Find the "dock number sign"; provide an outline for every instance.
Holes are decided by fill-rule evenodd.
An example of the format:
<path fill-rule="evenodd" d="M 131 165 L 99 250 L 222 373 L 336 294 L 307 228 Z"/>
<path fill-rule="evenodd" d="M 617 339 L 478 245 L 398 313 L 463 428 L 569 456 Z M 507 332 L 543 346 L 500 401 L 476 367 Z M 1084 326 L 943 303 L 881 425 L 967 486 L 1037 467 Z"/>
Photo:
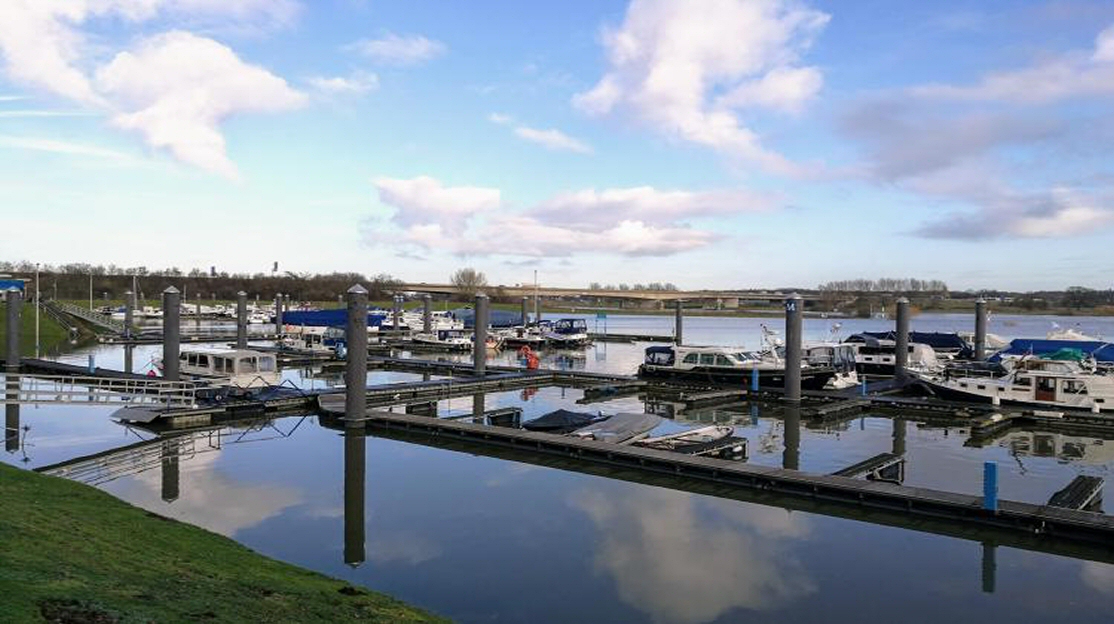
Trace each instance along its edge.
<path fill-rule="evenodd" d="M 785 301 L 785 308 L 787 312 L 797 312 L 797 299 L 790 299 Z"/>

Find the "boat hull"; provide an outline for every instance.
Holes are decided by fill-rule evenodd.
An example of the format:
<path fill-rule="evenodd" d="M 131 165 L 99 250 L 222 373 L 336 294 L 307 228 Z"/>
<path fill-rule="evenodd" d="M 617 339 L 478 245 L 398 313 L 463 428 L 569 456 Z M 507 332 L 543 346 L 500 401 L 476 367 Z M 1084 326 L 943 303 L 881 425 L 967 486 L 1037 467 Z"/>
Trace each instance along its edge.
<path fill-rule="evenodd" d="M 920 381 L 926 385 L 937 398 L 949 401 L 985 404 L 993 404 L 993 397 L 952 387 L 921 378 Z M 1083 410 L 1088 411 L 1092 410 L 1092 405 L 1070 405 L 1065 403 L 1030 400 L 1023 400 L 1006 397 L 1002 397 L 998 400 L 1000 405 L 1005 405 L 1035 409 L 1054 410 L 1058 409 Z M 1111 408 L 1101 410 L 1108 412 Z"/>
<path fill-rule="evenodd" d="M 672 367 L 644 364 L 639 367 L 639 376 L 643 378 L 710 383 L 718 385 L 728 385 L 749 387 L 752 382 L 752 369 L 732 369 L 701 367 L 689 369 L 677 369 Z M 835 369 L 828 367 L 814 367 L 801 370 L 801 388 L 808 390 L 822 390 L 836 374 Z M 759 388 L 783 388 L 785 383 L 785 371 L 776 369 L 766 370 L 759 369 Z"/>

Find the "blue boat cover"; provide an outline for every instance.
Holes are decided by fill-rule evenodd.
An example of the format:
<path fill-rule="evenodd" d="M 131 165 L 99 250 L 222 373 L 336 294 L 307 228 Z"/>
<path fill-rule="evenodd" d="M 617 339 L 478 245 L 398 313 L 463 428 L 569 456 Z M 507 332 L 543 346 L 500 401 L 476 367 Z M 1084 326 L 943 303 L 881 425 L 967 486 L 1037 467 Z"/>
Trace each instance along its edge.
<path fill-rule="evenodd" d="M 489 309 L 489 318 L 491 327 L 500 328 L 522 326 L 522 313 L 503 310 L 495 310 Z M 463 322 L 465 328 L 474 328 L 474 310 L 470 308 L 459 308 L 451 311 L 451 314 L 454 318 Z"/>
<path fill-rule="evenodd" d="M 345 327 L 347 323 L 347 309 L 324 309 L 326 310 L 303 311 L 291 311 L 283 313 L 283 324 L 288 325 L 324 327 Z M 386 317 L 386 311 L 376 310 L 368 312 L 368 327 L 378 327 Z"/>
<path fill-rule="evenodd" d="M 1085 341 L 1034 339 L 1013 339 L 1007 348 L 1000 351 L 989 358 L 990 361 L 1000 361 L 1002 355 L 1029 355 L 1044 356 L 1052 354 L 1063 349 L 1077 350 L 1092 357 L 1098 362 L 1114 363 L 1114 344 L 1101 341 Z"/>

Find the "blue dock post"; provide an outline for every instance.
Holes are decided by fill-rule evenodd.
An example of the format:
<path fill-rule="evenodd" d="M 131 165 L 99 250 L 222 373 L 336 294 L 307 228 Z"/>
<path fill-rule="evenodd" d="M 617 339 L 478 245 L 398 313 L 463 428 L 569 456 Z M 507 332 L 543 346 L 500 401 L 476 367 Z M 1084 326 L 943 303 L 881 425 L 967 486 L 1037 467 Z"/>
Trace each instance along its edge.
<path fill-rule="evenodd" d="M 998 510 L 998 474 L 996 462 L 988 461 L 984 463 L 984 500 L 983 509 L 995 512 Z"/>
<path fill-rule="evenodd" d="M 752 368 L 751 375 L 751 390 L 755 392 L 759 391 L 760 383 L 760 379 L 759 372 L 757 368 Z"/>

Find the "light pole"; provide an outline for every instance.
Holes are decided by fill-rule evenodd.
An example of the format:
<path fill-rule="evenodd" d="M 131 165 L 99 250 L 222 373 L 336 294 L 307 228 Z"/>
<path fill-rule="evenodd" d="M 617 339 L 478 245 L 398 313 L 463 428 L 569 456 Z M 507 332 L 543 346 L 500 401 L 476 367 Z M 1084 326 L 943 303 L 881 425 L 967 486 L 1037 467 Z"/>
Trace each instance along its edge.
<path fill-rule="evenodd" d="M 36 263 L 35 284 L 35 356 L 37 360 L 40 356 L 40 270 L 40 263 Z"/>
<path fill-rule="evenodd" d="M 90 272 L 89 277 L 89 310 L 92 311 L 93 309 L 93 274 L 94 273 Z"/>

